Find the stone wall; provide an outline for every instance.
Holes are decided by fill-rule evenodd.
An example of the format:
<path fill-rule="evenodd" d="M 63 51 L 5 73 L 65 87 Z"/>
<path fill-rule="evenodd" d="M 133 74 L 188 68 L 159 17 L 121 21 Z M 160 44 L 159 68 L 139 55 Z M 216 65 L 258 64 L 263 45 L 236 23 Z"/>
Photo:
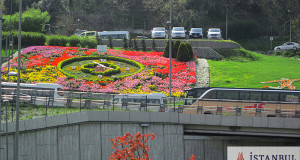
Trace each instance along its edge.
<path fill-rule="evenodd" d="M 207 160 L 226 159 L 226 147 L 232 145 L 243 145 L 241 146 L 254 145 L 262 146 L 269 145 L 299 145 L 300 131 L 300 119 L 294 118 L 258 117 L 245 117 L 191 114 L 166 113 L 148 112 L 89 111 L 82 112 L 23 121 L 20 121 L 19 156 L 19 160 L 51 160 L 55 159 L 72 160 L 84 160 L 107 159 L 113 151 L 110 139 L 119 136 L 123 135 L 127 132 L 134 134 L 138 132 L 147 134 L 150 133 L 155 133 L 155 141 L 149 140 L 150 156 L 153 160 L 184 160 L 194 154 Z M 8 123 L 8 149 L 6 146 L 6 139 L 5 135 L 6 131 L 5 125 L 2 123 L 1 128 L 2 132 L 1 141 L 0 159 L 6 159 L 6 151 L 8 151 L 9 159 L 13 159 L 13 149 L 15 122 Z M 149 125 L 142 128 L 141 123 Z M 264 141 L 258 136 L 265 136 Z M 247 134 L 243 136 L 237 136 L 240 134 Z M 220 134 L 217 136 L 213 135 Z"/>

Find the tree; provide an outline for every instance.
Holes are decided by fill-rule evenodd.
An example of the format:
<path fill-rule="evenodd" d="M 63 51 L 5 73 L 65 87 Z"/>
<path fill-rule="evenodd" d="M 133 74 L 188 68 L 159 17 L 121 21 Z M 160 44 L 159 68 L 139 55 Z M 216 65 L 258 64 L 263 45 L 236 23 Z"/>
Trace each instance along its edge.
<path fill-rule="evenodd" d="M 138 51 L 139 49 L 136 39 L 134 39 L 134 50 Z"/>
<path fill-rule="evenodd" d="M 178 50 L 177 56 L 177 60 L 179 61 L 186 62 L 190 60 L 190 59 L 187 47 L 185 43 L 181 43 Z"/>
<path fill-rule="evenodd" d="M 146 46 L 145 39 L 142 39 L 141 42 L 141 47 L 144 52 L 146 51 Z"/>
<path fill-rule="evenodd" d="M 131 49 L 133 49 L 133 46 L 132 39 L 129 39 L 129 44 L 128 48 Z"/>
<path fill-rule="evenodd" d="M 98 45 L 103 45 L 103 42 L 101 38 L 97 33 L 96 35 L 96 39 L 98 43 Z"/>
<path fill-rule="evenodd" d="M 190 59 L 193 59 L 194 57 L 194 51 L 193 53 L 192 45 L 191 44 L 187 42 L 186 44 L 188 51 Z"/>
<path fill-rule="evenodd" d="M 152 50 L 155 51 L 156 51 L 156 44 L 154 39 L 152 39 Z"/>
<path fill-rule="evenodd" d="M 164 49 L 163 57 L 168 58 L 169 58 L 169 40 L 171 39 L 168 39 Z M 172 48 L 174 45 L 173 40 L 171 44 L 172 44 Z"/>
<path fill-rule="evenodd" d="M 39 9 L 27 9 L 22 15 L 22 31 L 29 32 L 42 32 L 42 29 L 44 29 L 45 24 L 49 23 L 51 18 L 48 12 L 43 12 Z M 3 24 L 3 29 L 4 31 L 8 31 L 10 27 L 10 21 L 11 19 L 12 28 L 13 30 L 17 30 L 18 28 L 19 18 L 19 14 L 18 12 L 14 14 L 13 14 L 11 18 L 10 17 L 10 15 L 5 15 L 3 16 L 5 20 Z"/>
<path fill-rule="evenodd" d="M 115 139 L 110 139 L 113 145 L 112 148 L 116 150 L 111 154 L 109 160 L 131 159 L 129 160 L 150 160 L 148 152 L 149 152 L 149 148 L 147 144 L 148 140 L 150 139 L 154 141 L 155 137 L 154 133 L 150 134 L 140 134 L 139 132 L 134 135 L 136 136 L 132 136 L 130 133 L 126 132 L 127 133 L 123 136 L 113 138 Z"/>
<path fill-rule="evenodd" d="M 123 49 L 128 49 L 128 46 L 127 39 L 124 35 L 123 42 Z"/>
<path fill-rule="evenodd" d="M 113 48 L 113 43 L 112 38 L 113 37 L 109 36 L 109 41 L 108 48 L 109 46 L 112 50 Z"/>
<path fill-rule="evenodd" d="M 172 58 L 176 58 L 177 57 L 178 49 L 181 43 L 181 41 L 177 40 L 176 40 L 174 45 L 172 49 Z"/>

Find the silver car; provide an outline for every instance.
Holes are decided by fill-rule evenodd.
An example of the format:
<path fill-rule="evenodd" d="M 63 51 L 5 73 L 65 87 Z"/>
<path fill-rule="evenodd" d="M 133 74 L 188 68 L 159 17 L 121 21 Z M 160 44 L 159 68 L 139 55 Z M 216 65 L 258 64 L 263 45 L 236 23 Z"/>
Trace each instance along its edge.
<path fill-rule="evenodd" d="M 288 42 L 284 43 L 284 44 L 280 46 L 277 46 L 273 49 L 277 51 L 284 50 L 295 50 L 300 49 L 300 45 L 298 43 L 292 42 Z"/>
<path fill-rule="evenodd" d="M 156 38 L 160 38 L 167 39 L 168 38 L 167 31 L 164 27 L 155 27 L 155 29 L 154 27 L 152 31 L 151 29 L 151 36 L 153 39 Z"/>

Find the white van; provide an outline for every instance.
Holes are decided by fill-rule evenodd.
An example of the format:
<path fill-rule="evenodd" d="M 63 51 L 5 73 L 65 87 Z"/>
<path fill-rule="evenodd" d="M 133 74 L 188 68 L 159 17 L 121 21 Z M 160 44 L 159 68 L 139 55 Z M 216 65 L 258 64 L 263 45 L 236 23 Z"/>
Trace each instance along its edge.
<path fill-rule="evenodd" d="M 214 38 L 221 39 L 222 38 L 221 34 L 221 30 L 218 28 L 210 28 L 207 32 L 207 38 L 209 39 Z"/>
<path fill-rule="evenodd" d="M 154 27 L 152 31 L 151 29 L 151 36 L 154 40 L 156 38 L 160 38 L 167 39 L 168 37 L 167 30 L 163 27 L 155 27 L 155 29 Z"/>
<path fill-rule="evenodd" d="M 172 32 L 171 34 L 172 38 L 183 38 L 183 40 L 186 36 L 185 32 L 187 31 L 183 28 L 185 27 L 173 27 Z"/>

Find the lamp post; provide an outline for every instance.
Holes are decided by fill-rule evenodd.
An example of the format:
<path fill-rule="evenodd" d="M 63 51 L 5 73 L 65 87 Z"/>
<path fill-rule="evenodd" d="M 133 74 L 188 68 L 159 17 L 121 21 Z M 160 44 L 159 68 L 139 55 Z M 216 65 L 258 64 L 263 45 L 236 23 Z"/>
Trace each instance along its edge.
<path fill-rule="evenodd" d="M 171 98 L 172 87 L 172 38 L 171 34 L 172 26 L 172 14 L 173 0 L 170 0 L 170 15 L 169 19 L 170 18 L 168 22 L 169 26 L 169 98 L 170 96 Z M 170 97 L 170 102 L 171 100 L 171 99 Z"/>
<path fill-rule="evenodd" d="M 18 64 L 17 71 L 18 69 L 17 76 L 17 88 L 16 105 L 16 126 L 15 137 L 14 160 L 18 160 L 19 146 L 19 113 L 20 103 L 19 99 L 20 95 L 20 62 L 21 56 L 20 58 L 21 44 L 21 39 L 22 21 L 22 0 L 20 0 L 19 9 L 19 27 L 18 44 Z"/>
<path fill-rule="evenodd" d="M 77 29 L 81 29 L 79 27 L 80 19 L 78 17 L 77 22 L 78 22 L 77 25 Z"/>
<path fill-rule="evenodd" d="M 225 5 L 226 9 L 226 41 L 228 39 L 227 35 L 228 31 L 228 8 L 229 6 L 227 1 Z"/>
<path fill-rule="evenodd" d="M 3 14 L 1 8 L 0 11 L 0 149 L 1 147 L 1 109 L 2 105 L 1 107 L 2 103 L 2 77 L 1 79 L 2 73 L 1 75 L 2 69 L 2 18 Z"/>
<path fill-rule="evenodd" d="M 291 12 L 289 8 L 288 10 L 289 17 L 290 27 L 290 36 L 289 34 L 290 38 L 290 43 L 291 41 Z"/>

